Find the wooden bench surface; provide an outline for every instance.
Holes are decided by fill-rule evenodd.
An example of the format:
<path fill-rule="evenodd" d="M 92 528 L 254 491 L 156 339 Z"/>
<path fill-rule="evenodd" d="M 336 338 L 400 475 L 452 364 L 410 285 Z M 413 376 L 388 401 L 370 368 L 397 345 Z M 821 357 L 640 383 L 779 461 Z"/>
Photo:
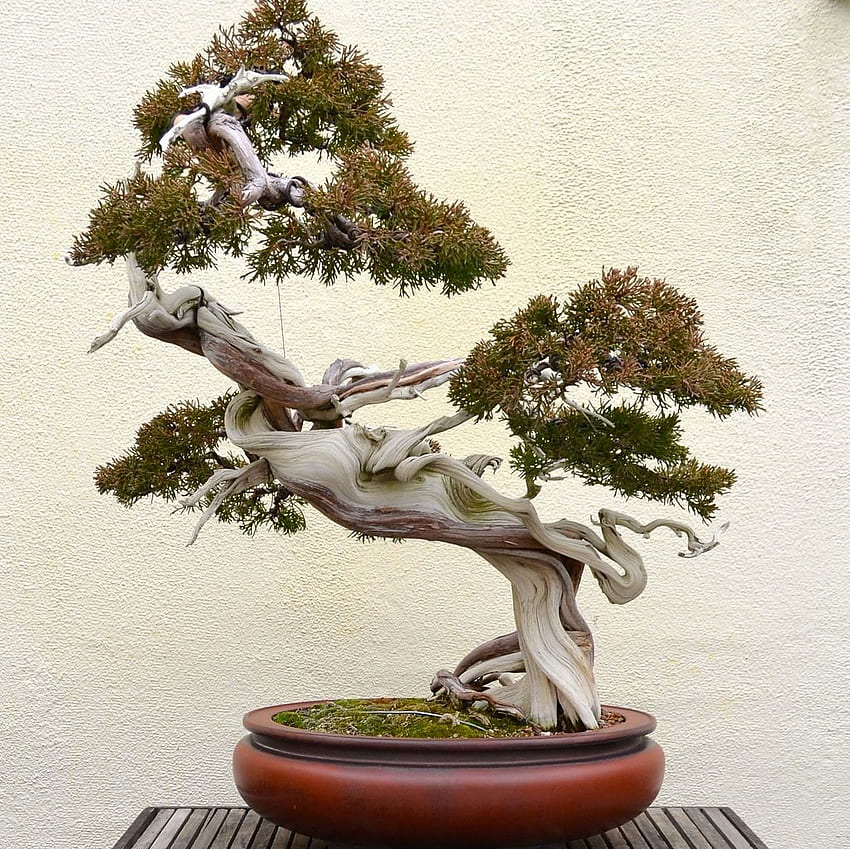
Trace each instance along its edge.
<path fill-rule="evenodd" d="M 150 807 L 144 809 L 112 849 L 334 849 L 326 842 L 293 833 L 266 820 L 244 807 Z M 634 820 L 604 834 L 563 844 L 563 849 L 768 849 L 731 809 L 714 807 L 654 807 Z"/>

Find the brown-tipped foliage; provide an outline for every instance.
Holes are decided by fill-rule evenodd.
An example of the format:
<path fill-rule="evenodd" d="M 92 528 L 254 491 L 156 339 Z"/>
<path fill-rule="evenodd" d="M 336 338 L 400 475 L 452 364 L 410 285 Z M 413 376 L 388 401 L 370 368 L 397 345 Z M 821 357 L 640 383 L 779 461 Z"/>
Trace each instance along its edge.
<path fill-rule="evenodd" d="M 327 283 L 365 271 L 377 284 L 393 284 L 405 295 L 420 287 L 440 286 L 447 295 L 473 288 L 502 276 L 508 262 L 489 232 L 474 223 L 462 203 L 442 202 L 416 187 L 402 161 L 412 147 L 391 116 L 380 69 L 355 48 L 341 45 L 337 36 L 308 14 L 301 0 L 261 0 L 238 26 L 218 32 L 205 52 L 171 67 L 168 76 L 145 94 L 134 115 L 142 139 L 142 156 L 151 160 L 159 151 L 159 142 L 177 114 L 198 107 L 198 95 L 180 98 L 180 90 L 203 83 L 223 83 L 241 68 L 288 74 L 286 82 L 260 84 L 242 106 L 244 131 L 264 167 L 272 171 L 271 157 L 309 152 L 331 158 L 338 167 L 326 184 L 311 192 L 305 209 L 281 208 L 268 212 L 241 204 L 241 176 L 228 152 L 190 151 L 182 139 L 175 142 L 164 159 L 162 174 L 153 175 L 140 170 L 133 178 L 107 185 L 84 233 L 74 243 L 71 258 L 77 265 L 110 261 L 132 251 L 148 272 L 170 267 L 182 272 L 214 265 L 218 251 L 237 256 L 247 253 L 252 232 L 260 232 L 262 245 L 248 256 L 250 278 L 279 280 L 291 274 L 317 276 Z"/>
<path fill-rule="evenodd" d="M 421 287 L 439 287 L 448 295 L 480 286 L 481 282 L 502 277 L 508 260 L 489 232 L 473 222 L 463 203 L 443 203 L 416 187 L 402 161 L 386 153 L 366 147 L 340 157 L 338 172 L 321 187 L 308 193 L 305 214 L 283 211 L 266 219 L 261 248 L 248 257 L 255 279 L 277 279 L 294 274 L 309 274 L 331 284 L 340 275 L 348 277 L 365 271 L 377 285 L 392 284 L 406 295 Z M 337 233 L 338 243 L 330 241 L 332 233 Z"/>
<path fill-rule="evenodd" d="M 260 0 L 238 25 L 218 32 L 204 52 L 176 65 L 145 94 L 135 113 L 143 161 L 160 155 L 159 142 L 178 114 L 198 108 L 198 95 L 179 97 L 184 87 L 225 84 L 242 68 L 286 75 L 284 82 L 265 82 L 233 105 L 233 117 L 219 122 L 231 135 L 204 134 L 199 124 L 169 147 L 158 169 L 140 166 L 132 177 L 106 185 L 86 231 L 75 240 L 71 259 L 77 264 L 110 262 L 132 252 L 144 270 L 185 272 L 214 265 L 219 253 L 245 257 L 249 279 L 279 281 L 291 275 L 310 275 L 328 283 L 361 273 L 404 294 L 437 286 L 448 296 L 502 277 L 509 261 L 490 233 L 473 221 L 463 203 L 441 201 L 416 186 L 404 162 L 412 146 L 391 115 L 381 70 L 309 14 L 303 0 Z M 705 518 L 715 511 L 715 496 L 733 483 L 732 471 L 694 461 L 681 441 L 678 411 L 699 405 L 718 417 L 759 410 L 762 387 L 705 341 L 697 304 L 660 280 L 642 278 L 632 269 L 610 271 L 574 292 L 564 304 L 540 295 L 476 346 L 450 385 L 452 401 L 481 419 L 500 415 L 519 440 L 512 457 L 532 494 L 554 469 L 567 468 L 590 483 L 606 484 L 621 493 L 685 504 Z M 132 450 L 98 470 L 97 485 L 127 505 L 153 493 L 172 500 L 197 488 L 214 470 L 245 462 L 221 450 L 224 398 L 211 405 L 176 405 L 143 427 Z M 289 494 L 271 485 L 250 496 L 234 496 L 218 509 L 218 517 L 251 530 L 263 521 L 284 531 L 300 528 L 304 519 Z M 271 160 L 304 153 L 330 158 L 335 170 L 323 184 L 315 187 L 309 177 L 271 181 L 257 203 L 246 205 L 243 168 L 251 173 L 252 187 L 263 191 L 262 172 L 295 174 Z M 256 164 L 234 117 L 260 160 Z"/>
<path fill-rule="evenodd" d="M 89 228 L 74 240 L 70 259 L 77 265 L 114 261 L 134 251 L 140 265 L 151 272 L 170 266 L 180 273 L 214 266 L 218 250 L 239 257 L 247 246 L 257 211 L 245 208 L 236 200 L 241 179 L 232 162 L 225 156 L 208 151 L 193 157 L 186 148 L 173 148 L 169 152 L 161 175 L 155 177 L 140 170 L 132 177 L 104 187 L 102 199 L 91 213 Z M 205 186 L 207 199 L 201 200 L 196 190 Z M 216 203 L 209 202 L 216 190 L 222 194 Z"/>
<path fill-rule="evenodd" d="M 613 269 L 574 292 L 563 306 L 555 298 L 538 296 L 510 320 L 497 323 L 490 338 L 477 344 L 451 385 L 452 401 L 482 419 L 500 413 L 520 442 L 513 453 L 514 463 L 534 490 L 534 481 L 563 466 L 590 483 L 606 484 L 621 494 L 643 496 L 686 505 L 706 519 L 715 512 L 715 496 L 729 487 L 735 478 L 730 470 L 697 463 L 681 443 L 677 410 L 697 405 L 722 418 L 739 409 L 753 414 L 760 408 L 761 387 L 757 379 L 740 372 L 735 361 L 722 356 L 704 340 L 702 317 L 694 301 L 659 279 L 640 278 L 633 267 L 623 272 Z M 575 389 L 582 384 L 591 390 L 593 399 L 577 411 L 574 404 L 583 398 Z"/>
<path fill-rule="evenodd" d="M 189 61 L 173 64 L 166 78 L 145 94 L 135 113 L 135 122 L 142 135 L 142 154 L 149 157 L 158 151 L 159 140 L 177 113 L 195 107 L 196 101 L 177 97 L 180 90 L 203 83 L 218 83 L 244 68 L 272 73 L 291 72 L 289 81 L 256 89 L 252 105 L 249 135 L 262 161 L 278 152 L 297 153 L 313 151 L 331 156 L 367 143 L 401 156 L 410 152 L 411 144 L 392 118 L 380 68 L 368 62 L 358 49 L 341 45 L 337 36 L 309 14 L 302 0 L 260 0 L 237 26 L 219 30 L 206 49 Z"/>
<path fill-rule="evenodd" d="M 217 470 L 239 468 L 245 464 L 244 458 L 224 450 L 224 411 L 233 395 L 227 394 L 206 405 L 195 402 L 185 402 L 173 405 L 139 428 L 134 445 L 122 455 L 96 470 L 95 481 L 99 493 L 113 493 L 120 503 L 129 507 L 145 497 L 159 496 L 172 503 L 196 491 Z M 262 526 L 285 533 L 293 533 L 305 527 L 301 501 L 282 487 L 270 481 L 268 485 L 257 487 L 248 492 L 230 496 L 218 508 L 215 515 L 219 521 L 235 523 L 246 533 L 252 534 Z M 213 499 L 210 494 L 198 507 L 206 508 Z"/>

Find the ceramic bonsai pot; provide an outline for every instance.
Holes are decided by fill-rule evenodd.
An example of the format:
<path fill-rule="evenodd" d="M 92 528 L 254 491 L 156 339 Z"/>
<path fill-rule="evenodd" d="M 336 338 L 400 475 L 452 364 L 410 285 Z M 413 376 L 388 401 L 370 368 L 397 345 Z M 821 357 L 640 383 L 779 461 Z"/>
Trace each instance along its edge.
<path fill-rule="evenodd" d="M 657 724 L 651 715 L 627 708 L 605 707 L 625 717 L 625 722 L 593 731 L 525 738 L 477 739 L 423 739 L 363 737 L 312 732 L 281 725 L 271 719 L 279 711 L 306 708 L 317 701 L 262 708 L 247 713 L 243 721 L 250 734 L 238 743 L 233 756 L 236 786 L 248 805 L 263 816 L 295 832 L 330 841 L 374 847 L 408 847 L 412 849 L 490 849 L 566 841 L 595 834 L 631 820 L 651 804 L 660 787 L 665 767 L 662 749 L 648 737 Z"/>

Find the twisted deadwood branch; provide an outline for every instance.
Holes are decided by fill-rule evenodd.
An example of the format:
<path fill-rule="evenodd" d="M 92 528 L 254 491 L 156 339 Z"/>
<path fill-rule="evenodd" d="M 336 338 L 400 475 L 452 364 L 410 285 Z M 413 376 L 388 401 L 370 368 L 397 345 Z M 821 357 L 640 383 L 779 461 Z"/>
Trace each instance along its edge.
<path fill-rule="evenodd" d="M 127 259 L 131 305 L 91 347 L 101 348 L 131 319 L 142 332 L 199 353 L 245 389 L 228 407 L 225 421 L 228 439 L 258 460 L 241 469 L 219 471 L 186 503 L 196 503 L 213 489 L 219 492 L 201 517 L 191 540 L 226 497 L 275 480 L 342 526 L 363 535 L 443 541 L 472 549 L 503 574 L 512 585 L 517 635 L 484 645 L 462 662 L 454 673 L 439 672 L 433 685 L 459 699 L 489 701 L 497 709 L 523 714 L 543 728 L 553 727 L 561 712 L 568 722 L 588 728 L 597 727 L 600 708 L 592 670 L 593 645 L 588 626 L 576 608 L 575 591 L 582 565 L 588 567 L 611 602 L 626 603 L 644 589 L 647 575 L 640 555 L 619 535 L 622 528 L 646 535 L 663 526 L 685 537 L 691 556 L 716 545 L 716 539 L 704 544 L 686 524 L 660 520 L 645 524 L 617 511 L 599 510 L 599 533 L 589 526 L 565 519 L 544 524 L 530 500 L 505 496 L 479 476 L 497 461 L 489 455 L 476 455 L 463 462 L 434 450 L 428 438 L 458 426 L 472 418 L 464 411 L 411 429 L 369 428 L 357 424 L 302 430 L 301 421 L 340 425 L 360 406 L 416 397 L 425 389 L 444 383 L 463 361 L 454 359 L 407 365 L 403 360 L 395 371 L 384 371 L 349 360 L 337 360 L 326 370 L 323 384 L 309 385 L 295 365 L 254 338 L 232 311 L 196 285 L 165 293 L 155 275 L 147 275 L 130 255 Z M 505 676 L 525 672 L 517 681 Z"/>
<path fill-rule="evenodd" d="M 526 717 L 543 728 L 553 728 L 561 713 L 568 723 L 589 728 L 597 727 L 601 709 L 593 677 L 593 640 L 574 598 L 583 567 L 588 567 L 611 602 L 626 603 L 644 590 L 646 574 L 642 558 L 620 536 L 621 527 L 645 535 L 663 526 L 686 538 L 689 557 L 715 546 L 716 538 L 704 544 L 686 524 L 659 520 L 645 524 L 617 511 L 599 510 L 599 530 L 566 519 L 544 524 L 529 499 L 507 497 L 481 479 L 483 471 L 499 462 L 487 454 L 460 461 L 434 449 L 427 438 L 462 424 L 472 417 L 463 411 L 406 431 L 347 424 L 353 412 L 363 406 L 419 397 L 425 390 L 445 383 L 464 361 L 456 358 L 408 365 L 403 359 L 396 370 L 383 370 L 342 358 L 329 365 L 320 384 L 309 385 L 294 363 L 260 343 L 236 318 L 236 314 L 199 286 L 186 286 L 167 294 L 154 274 L 145 273 L 132 254 L 126 257 L 129 282 L 129 306 L 91 346 L 93 352 L 109 342 L 131 320 L 142 333 L 203 356 L 244 389 L 229 405 L 226 415 L 227 437 L 255 460 L 243 468 L 218 470 L 185 504 L 196 504 L 211 491 L 217 493 L 198 521 L 191 541 L 227 497 L 275 480 L 342 526 L 366 536 L 436 540 L 470 548 L 503 574 L 512 586 L 517 632 L 487 642 L 462 659 L 454 671 L 438 671 L 431 687 L 458 700 L 489 702 L 495 709 Z M 224 86 L 199 86 L 203 106 L 178 120 L 162 141 L 163 148 L 180 135 L 196 150 L 209 146 L 228 151 L 243 173 L 242 203 L 271 207 L 303 204 L 305 181 L 267 173 L 238 121 L 221 110 L 257 83 L 286 77 L 241 71 Z"/>
<path fill-rule="evenodd" d="M 467 415 L 445 417 L 413 429 L 368 428 L 356 424 L 343 428 L 285 433 L 270 428 L 257 394 L 245 391 L 231 402 L 226 415 L 227 438 L 247 452 L 265 459 L 269 475 L 342 526 L 366 535 L 437 540 L 471 548 L 507 577 L 513 588 L 518 651 L 508 639 L 489 657 L 474 658 L 458 676 L 438 675 L 437 684 L 462 698 L 487 700 L 512 712 L 519 711 L 543 727 L 553 727 L 560 710 L 568 721 L 591 728 L 598 724 L 599 708 L 591 664 L 592 644 L 588 627 L 576 609 L 573 574 L 568 567 L 577 561 L 589 567 L 609 599 L 620 604 L 635 597 L 645 586 L 646 573 L 639 555 L 619 536 L 618 527 L 648 528 L 615 511 L 600 511 L 603 536 L 576 522 L 542 523 L 529 499 L 505 497 L 478 476 L 484 465 L 479 455 L 465 463 L 432 449 L 426 438 L 465 422 Z M 502 683 L 481 696 L 480 681 L 524 670 L 521 680 Z M 703 545 L 692 533 L 687 537 L 691 551 Z M 681 530 L 676 523 L 653 522 L 651 529 L 666 526 Z"/>

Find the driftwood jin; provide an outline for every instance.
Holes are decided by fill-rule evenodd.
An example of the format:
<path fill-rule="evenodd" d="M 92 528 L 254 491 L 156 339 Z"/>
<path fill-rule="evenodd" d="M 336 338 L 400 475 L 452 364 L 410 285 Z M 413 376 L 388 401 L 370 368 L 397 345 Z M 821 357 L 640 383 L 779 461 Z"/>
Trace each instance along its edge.
<path fill-rule="evenodd" d="M 603 508 L 590 526 L 565 518 L 544 522 L 533 503 L 543 484 L 566 473 L 623 494 L 686 507 L 705 520 L 715 513 L 715 498 L 734 482 L 731 470 L 697 461 L 682 441 L 678 411 L 696 405 L 719 417 L 760 408 L 760 385 L 706 342 L 697 304 L 663 281 L 611 268 L 561 301 L 543 294 L 503 321 L 466 356 L 372 368 L 341 352 L 317 381 L 304 375 L 293 361 L 263 344 L 212 293 L 190 282 L 193 270 L 211 267 L 220 254 L 244 258 L 249 279 L 279 283 L 294 276 L 313 276 L 329 284 L 341 278 L 365 277 L 409 295 L 424 287 L 439 287 L 447 296 L 473 290 L 504 275 L 508 261 L 490 232 L 473 222 L 462 203 L 440 201 L 415 186 L 405 165 L 412 145 L 391 117 L 380 71 L 355 48 L 346 47 L 296 0 L 261 0 L 238 26 L 220 31 L 205 52 L 175 66 L 144 97 L 134 113 L 142 144 L 132 175 L 108 186 L 71 254 L 76 265 L 124 260 L 129 278 L 129 307 L 91 347 L 98 350 L 131 320 L 143 334 L 201 356 L 235 383 L 235 390 L 210 403 L 177 402 L 140 429 L 135 446 L 97 471 L 97 485 L 127 505 L 153 493 L 201 510 L 198 528 L 212 516 L 252 532 L 263 525 L 288 534 L 303 528 L 308 505 L 362 537 L 421 538 L 468 547 L 493 565 L 512 585 L 517 630 L 474 649 L 454 670 L 437 672 L 431 690 L 524 717 L 543 727 L 596 728 L 600 716 L 590 631 L 576 604 L 576 589 L 586 568 L 612 603 L 627 603 L 645 588 L 644 562 L 621 532 L 644 534 L 666 527 L 685 539 L 688 557 L 713 547 L 678 519 L 643 521 Z M 467 422 L 493 417 L 501 419 L 516 439 L 510 462 L 525 484 L 524 497 L 507 497 L 482 477 L 500 461 L 486 452 L 459 460 L 444 452 L 434 438 Z M 453 408 L 446 416 L 407 430 L 362 426 L 355 416 L 362 407 L 416 398 L 446 383 Z M 282 176 L 288 157 L 308 153 L 330 160 L 333 174 L 318 185 L 304 175 Z"/>

